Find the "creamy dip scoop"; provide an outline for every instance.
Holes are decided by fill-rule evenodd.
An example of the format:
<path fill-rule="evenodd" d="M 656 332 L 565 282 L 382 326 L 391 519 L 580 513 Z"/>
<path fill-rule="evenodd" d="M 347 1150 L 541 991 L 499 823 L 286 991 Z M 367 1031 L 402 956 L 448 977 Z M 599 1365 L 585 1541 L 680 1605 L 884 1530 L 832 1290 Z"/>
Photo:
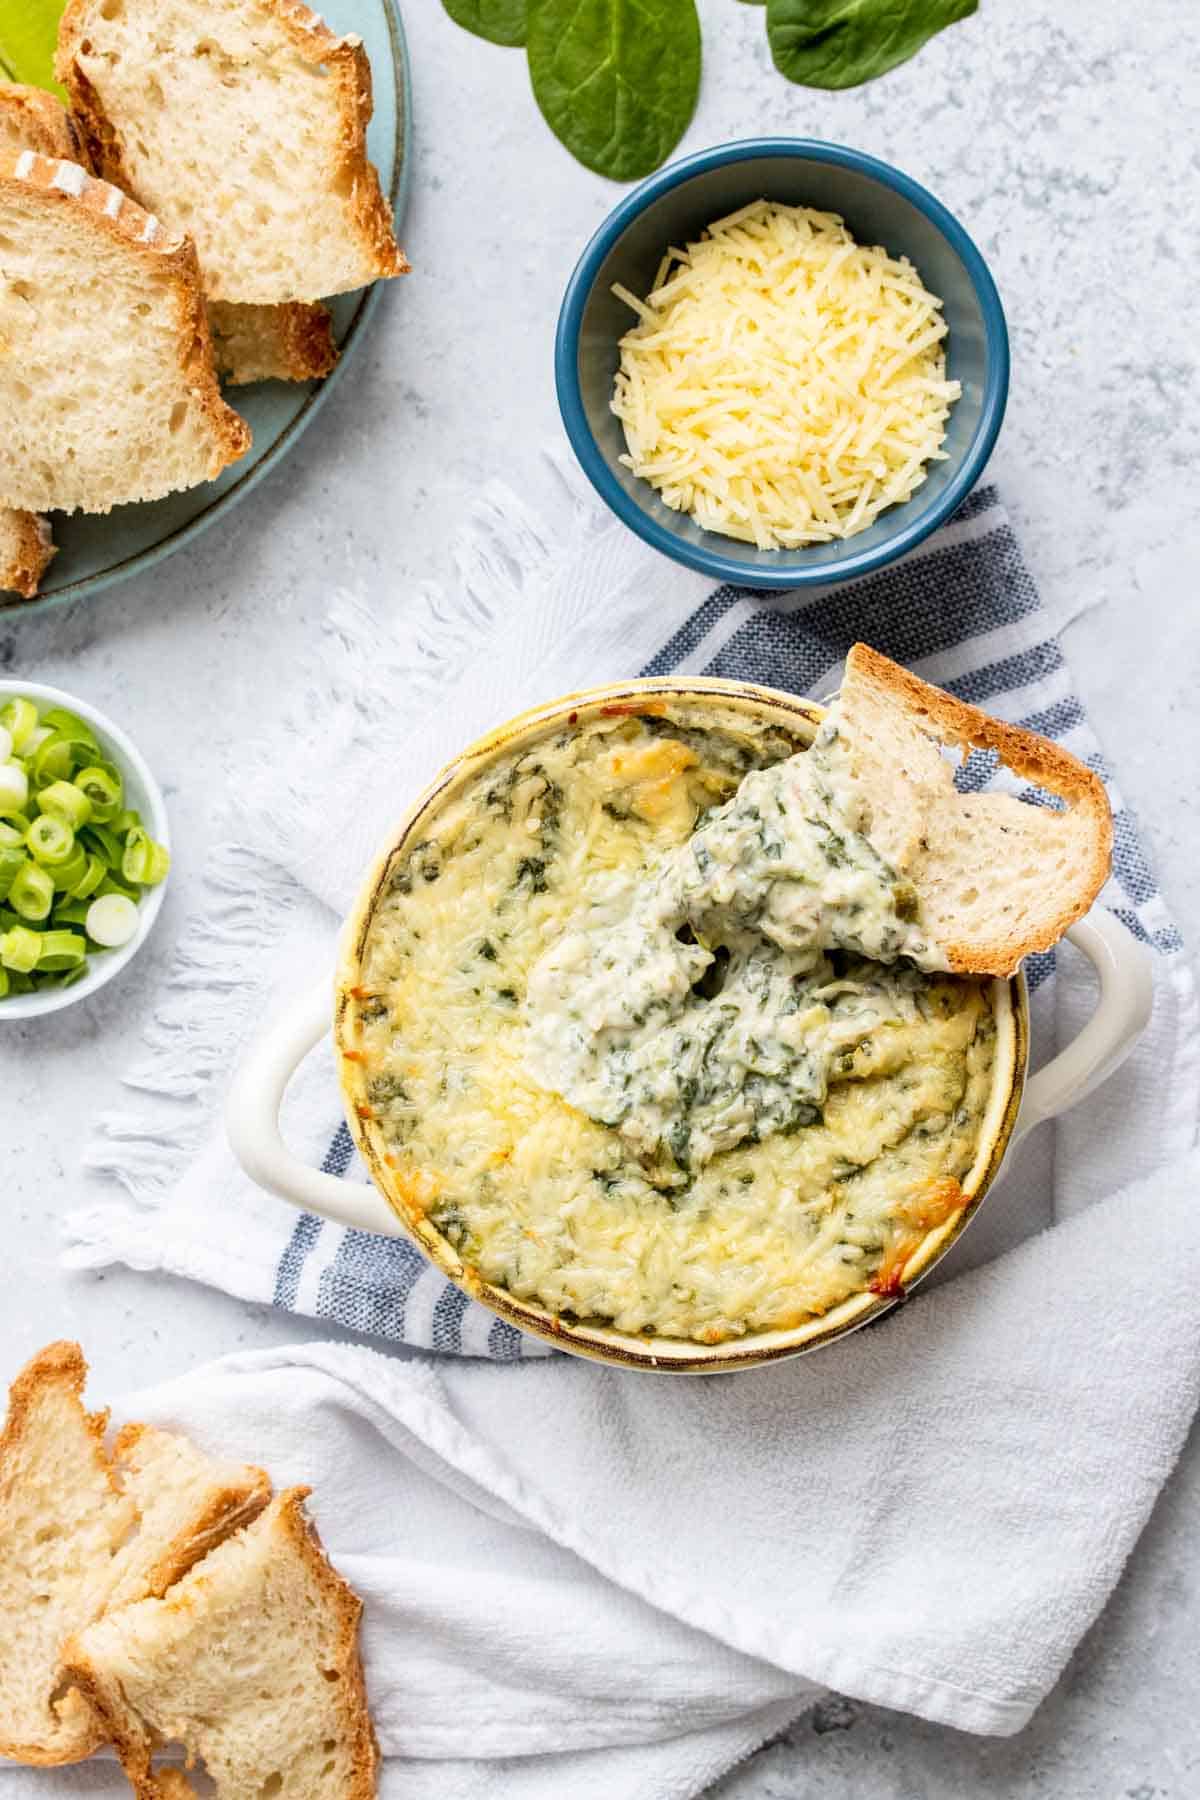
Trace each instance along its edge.
<path fill-rule="evenodd" d="M 735 794 L 640 879 L 623 874 L 596 875 L 572 924 L 532 967 L 526 1003 L 527 1065 L 536 1080 L 597 1121 L 617 1128 L 639 1155 L 660 1164 L 658 1179 L 683 1181 L 717 1153 L 819 1121 L 831 1072 L 879 1027 L 910 1021 L 923 1007 L 921 971 L 945 971 L 948 960 L 920 927 L 918 894 L 875 849 L 865 831 L 864 805 L 853 779 L 835 702 L 809 749 L 745 776 Z"/>

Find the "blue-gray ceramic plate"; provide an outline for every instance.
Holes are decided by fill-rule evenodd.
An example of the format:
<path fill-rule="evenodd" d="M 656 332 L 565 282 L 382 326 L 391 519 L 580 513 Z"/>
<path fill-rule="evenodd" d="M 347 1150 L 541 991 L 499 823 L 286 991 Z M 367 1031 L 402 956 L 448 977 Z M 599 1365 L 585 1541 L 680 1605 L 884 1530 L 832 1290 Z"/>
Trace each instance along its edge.
<path fill-rule="evenodd" d="M 35 601 L 0 598 L 23 612 L 79 599 L 129 575 L 144 571 L 223 518 L 280 460 L 314 418 L 343 373 L 380 298 L 382 282 L 372 287 L 333 299 L 334 331 L 341 353 L 339 363 L 325 381 L 309 383 L 266 382 L 230 390 L 228 398 L 250 425 L 254 439 L 250 451 L 215 481 L 155 502 L 118 507 L 104 515 L 53 515 L 52 524 L 58 552 Z M 368 133 L 368 151 L 400 223 L 405 209 L 411 160 L 411 93 L 403 25 L 395 0 L 321 0 L 321 10 L 334 31 L 359 34 L 372 66 L 374 110 Z"/>
<path fill-rule="evenodd" d="M 760 588 L 789 589 L 862 575 L 903 555 L 949 517 L 983 472 L 1004 416 L 1009 374 L 1008 338 L 1000 299 L 983 257 L 960 223 L 941 202 L 903 172 L 863 152 L 812 140 L 771 137 L 716 146 L 661 169 L 619 203 L 587 246 L 569 283 L 559 319 L 555 357 L 557 395 L 570 442 L 585 472 L 612 511 L 656 549 L 716 580 Z M 768 551 L 701 529 L 689 515 L 668 508 L 653 487 L 621 464 L 625 435 L 610 406 L 620 340 L 631 314 L 611 292 L 614 281 L 641 295 L 648 291 L 665 248 L 697 238 L 709 223 L 760 197 L 839 213 L 857 240 L 909 256 L 929 289 L 942 298 L 948 329 L 948 376 L 962 383 L 962 396 L 951 409 L 944 446 L 948 460 L 936 463 L 911 499 L 884 512 L 870 528 L 848 539 L 791 550 Z"/>

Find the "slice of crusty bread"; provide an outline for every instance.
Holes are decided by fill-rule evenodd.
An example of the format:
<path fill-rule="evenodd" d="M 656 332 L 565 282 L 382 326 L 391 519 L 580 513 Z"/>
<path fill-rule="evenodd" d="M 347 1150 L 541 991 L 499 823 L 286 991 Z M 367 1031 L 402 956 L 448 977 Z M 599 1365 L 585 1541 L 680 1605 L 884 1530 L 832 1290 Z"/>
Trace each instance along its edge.
<path fill-rule="evenodd" d="M 121 1551 L 105 1593 L 105 1606 L 109 1610 L 149 1595 L 161 1596 L 216 1545 L 260 1514 L 271 1500 L 270 1479 L 262 1469 L 215 1460 L 180 1435 L 138 1423 L 122 1429 L 112 1450 L 124 1493 L 134 1501 L 139 1521 L 137 1534 Z"/>
<path fill-rule="evenodd" d="M 284 1491 L 252 1525 L 224 1542 L 161 1600 L 150 1599 L 109 1614 L 76 1635 L 65 1650 L 66 1671 L 102 1716 L 139 1800 L 188 1793 L 173 1774 L 167 1788 L 152 1770 L 156 1744 L 176 1741 L 205 1766 L 219 1800 L 241 1800 L 275 1794 L 294 1800 L 367 1800 L 375 1793 L 378 1754 L 367 1709 L 356 1635 L 362 1605 L 327 1560 L 302 1508 L 308 1489 Z"/>
<path fill-rule="evenodd" d="M 331 314 L 326 306 L 296 302 L 271 306 L 210 301 L 208 312 L 218 370 L 232 386 L 267 380 L 299 381 L 322 378 L 332 370 L 338 359 Z"/>
<path fill-rule="evenodd" d="M 1026 955 L 1050 947 L 1089 908 L 1108 875 L 1112 842 L 1111 812 L 1103 783 L 1093 771 L 1050 739 L 1000 721 L 934 687 L 860 643 L 850 651 L 838 705 L 839 724 L 865 811 L 863 828 L 881 854 L 910 881 L 920 895 L 922 924 L 955 972 L 1010 975 Z M 997 792 L 959 794 L 954 785 L 953 768 L 938 746 L 996 751 L 1002 765 L 1066 804 L 1060 811 Z"/>
<path fill-rule="evenodd" d="M 155 498 L 211 479 L 249 447 L 250 433 L 219 395 L 194 246 L 187 239 L 170 237 L 153 218 L 113 187 L 92 178 L 77 164 L 24 151 L 0 153 L 0 349 L 0 504 L 27 509 L 105 512 L 120 502 Z"/>
<path fill-rule="evenodd" d="M 118 1440 L 119 1460 L 112 1462 L 103 1449 L 108 1413 L 88 1414 L 81 1399 L 88 1369 L 77 1344 L 58 1342 L 36 1355 L 12 1385 L 7 1421 L 0 1442 L 0 1754 L 38 1765 L 78 1761 L 105 1740 L 106 1732 L 90 1706 L 61 1674 L 60 1651 L 65 1637 L 96 1619 L 111 1604 L 161 1593 L 212 1546 L 264 1508 L 270 1484 L 261 1470 L 216 1463 L 174 1435 L 135 1426 Z"/>
<path fill-rule="evenodd" d="M 370 65 L 357 37 L 338 37 L 301 0 L 69 0 L 60 25 L 57 67 L 96 169 L 197 241 L 209 298 L 259 304 L 315 300 L 405 272 L 407 264 L 394 239 L 391 216 L 364 146 L 372 107 Z"/>
<path fill-rule="evenodd" d="M 76 1344 L 55 1343 L 33 1358 L 11 1387 L 5 1432 L 0 1440 L 0 1744 L 0 1753 L 26 1762 L 52 1764 L 75 1761 L 89 1754 L 104 1738 L 103 1727 L 77 1693 L 59 1695 L 59 1649 L 74 1626 L 91 1619 L 102 1603 L 103 1577 L 137 1521 L 135 1503 L 121 1492 L 103 1449 L 107 1413 L 88 1414 L 81 1403 L 87 1368 Z"/>
<path fill-rule="evenodd" d="M 28 599 L 36 595 L 42 575 L 56 552 L 48 521 L 36 513 L 0 507 L 0 592 L 15 592 Z"/>
<path fill-rule="evenodd" d="M 270 379 L 298 381 L 322 378 L 332 370 L 338 358 L 329 310 L 322 305 L 243 306 L 215 301 L 207 308 L 217 370 L 232 386 Z M 41 154 L 90 165 L 71 117 L 54 95 L 35 88 L 0 82 L 0 149 L 32 149 Z M 0 548 L 0 589 L 7 585 L 23 591 L 15 580 L 6 584 Z"/>
<path fill-rule="evenodd" d="M 79 142 L 69 116 L 55 96 L 43 90 L 11 82 L 0 82 L 0 151 L 29 148 L 48 156 L 79 160 Z M 0 507 L 0 591 L 15 592 L 29 599 L 36 594 L 42 574 L 55 553 L 49 522 L 33 513 Z"/>

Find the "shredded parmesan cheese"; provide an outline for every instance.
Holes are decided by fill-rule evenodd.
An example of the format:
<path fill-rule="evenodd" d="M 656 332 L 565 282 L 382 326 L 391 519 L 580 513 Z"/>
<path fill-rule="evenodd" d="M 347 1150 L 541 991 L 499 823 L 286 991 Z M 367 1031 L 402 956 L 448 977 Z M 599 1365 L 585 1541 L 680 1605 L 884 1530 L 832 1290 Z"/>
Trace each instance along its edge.
<path fill-rule="evenodd" d="M 942 459 L 946 419 L 961 387 L 945 377 L 943 302 L 926 290 L 909 260 L 857 244 L 839 216 L 760 200 L 713 224 L 698 241 L 668 252 L 645 301 L 618 285 L 613 290 L 640 322 L 622 338 L 612 406 L 624 429 L 628 451 L 620 460 L 655 487 L 669 507 L 690 513 L 702 527 L 770 550 L 844 539 L 868 528 L 885 509 L 909 498 L 924 480 L 929 462 Z"/>

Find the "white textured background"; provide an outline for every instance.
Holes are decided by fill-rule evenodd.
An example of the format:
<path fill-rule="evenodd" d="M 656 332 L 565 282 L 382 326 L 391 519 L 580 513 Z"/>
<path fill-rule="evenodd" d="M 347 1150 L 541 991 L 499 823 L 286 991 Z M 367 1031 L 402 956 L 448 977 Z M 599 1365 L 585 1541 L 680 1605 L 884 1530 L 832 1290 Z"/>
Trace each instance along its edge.
<path fill-rule="evenodd" d="M 467 39 L 432 0 L 408 0 L 416 117 L 415 198 L 403 236 L 416 272 L 387 295 L 367 345 L 309 437 L 231 521 L 150 575 L 74 608 L 26 620 L 0 615 L 0 666 L 79 691 L 126 724 L 164 780 L 178 847 L 176 874 L 155 939 L 131 973 L 91 1004 L 0 1038 L 5 1252 L 0 1300 L 0 1375 L 50 1336 L 78 1333 L 92 1359 L 98 1397 L 232 1349 L 311 1335 L 313 1328 L 161 1277 L 64 1277 L 56 1267 L 56 1219 L 79 1189 L 78 1157 L 91 1117 L 114 1098 L 116 1074 L 134 1053 L 213 838 L 216 801 L 237 770 L 241 744 L 277 706 L 336 585 L 387 593 L 402 611 L 419 581 L 453 581 L 451 546 L 465 499 L 489 476 L 501 474 L 536 502 L 551 499 L 538 447 L 557 438 L 550 344 L 559 295 L 578 252 L 619 191 L 575 165 L 540 124 L 520 54 Z M 932 187 L 964 220 L 990 259 L 1008 310 L 1015 364 L 1008 417 L 992 466 L 1047 602 L 1091 601 L 1065 639 L 1081 690 L 1154 850 L 1162 885 L 1190 944 L 1200 942 L 1197 770 L 1200 753 L 1195 287 L 1200 11 L 1193 0 L 993 0 L 884 81 L 841 95 L 792 88 L 771 70 L 760 8 L 703 0 L 706 63 L 702 104 L 682 149 L 768 131 L 839 138 L 894 161 Z M 1193 1800 L 1200 1791 L 1200 1449 L 1195 1440 L 1135 1556 L 1117 1599 L 1029 1730 L 1014 1740 L 986 1743 L 855 1706 L 827 1706 L 722 1784 L 721 1800 L 1034 1800 Z M 353 0 L 326 0 L 334 24 L 353 26 Z"/>

